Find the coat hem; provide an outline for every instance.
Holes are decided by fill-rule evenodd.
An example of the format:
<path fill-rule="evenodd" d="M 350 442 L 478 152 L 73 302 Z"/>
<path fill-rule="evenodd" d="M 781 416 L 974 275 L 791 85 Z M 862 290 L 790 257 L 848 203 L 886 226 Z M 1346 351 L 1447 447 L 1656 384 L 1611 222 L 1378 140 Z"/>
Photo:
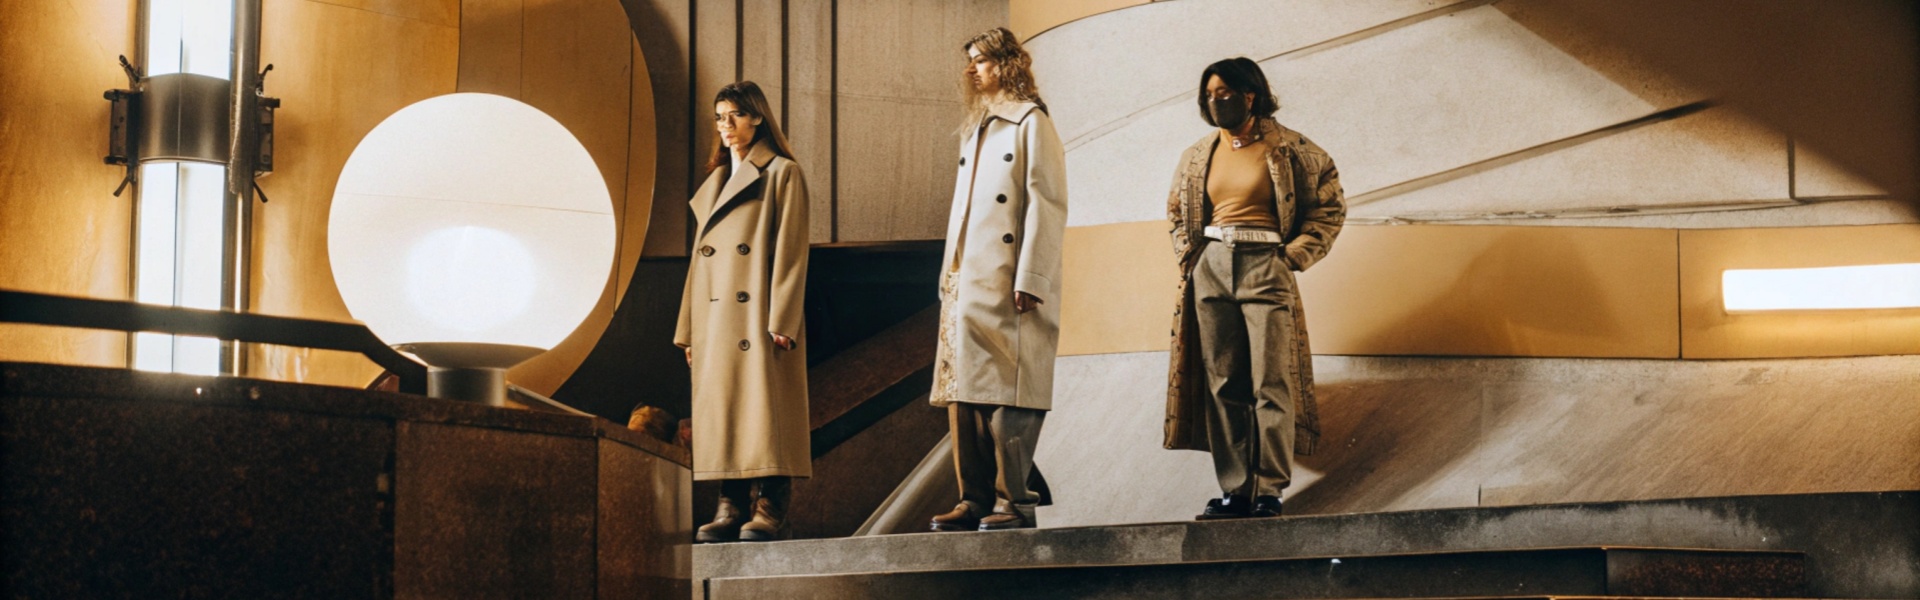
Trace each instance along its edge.
<path fill-rule="evenodd" d="M 694 481 L 708 481 L 780 476 L 800 478 L 811 478 L 811 470 L 807 468 L 803 474 L 800 469 L 781 467 L 764 468 L 729 471 L 696 471 L 694 475 Z"/>

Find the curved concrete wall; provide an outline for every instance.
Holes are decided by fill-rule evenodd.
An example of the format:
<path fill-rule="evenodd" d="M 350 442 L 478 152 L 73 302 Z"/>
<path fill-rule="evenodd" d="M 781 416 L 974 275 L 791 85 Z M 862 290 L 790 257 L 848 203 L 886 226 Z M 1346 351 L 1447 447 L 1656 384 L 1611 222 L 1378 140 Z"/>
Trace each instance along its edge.
<path fill-rule="evenodd" d="M 1912 217 L 1885 200 L 1799 206 L 1794 200 L 1879 197 L 1884 193 L 1805 151 L 1792 153 L 1789 140 L 1725 108 L 1664 113 L 1710 99 L 1582 35 L 1535 17 L 1528 2 L 1377 0 L 1358 2 L 1307 1 L 1193 0 L 1156 3 L 1100 14 L 1055 28 L 1029 41 L 1037 76 L 1067 145 L 1073 208 L 1070 226 L 1163 219 L 1163 194 L 1179 151 L 1207 132 L 1194 104 L 1199 72 L 1212 60 L 1243 55 L 1261 62 L 1282 104 L 1278 119 L 1324 146 L 1339 163 L 1355 223 L 1429 220 L 1667 227 L 1713 227 L 1912 222 Z M 1784 211 L 1713 212 L 1712 216 L 1544 219 L 1540 216 L 1598 208 L 1696 212 L 1734 207 L 1783 206 Z"/>

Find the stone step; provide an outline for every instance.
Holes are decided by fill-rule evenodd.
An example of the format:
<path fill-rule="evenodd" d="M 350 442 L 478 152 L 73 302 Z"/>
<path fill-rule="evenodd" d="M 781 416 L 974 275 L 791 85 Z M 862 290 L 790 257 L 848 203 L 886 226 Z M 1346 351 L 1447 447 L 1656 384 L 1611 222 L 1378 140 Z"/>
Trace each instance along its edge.
<path fill-rule="evenodd" d="M 1006 568 L 729 578 L 710 580 L 708 598 L 918 598 L 931 600 L 1012 597 L 1077 598 L 1401 598 L 1559 594 L 1602 596 L 1736 597 L 1773 598 L 1805 594 L 1804 554 L 1793 552 L 1621 547 L 1572 547 L 1453 552 L 1091 566 L 1034 566 Z"/>
<path fill-rule="evenodd" d="M 1920 530 L 1920 492 L 1846 492 L 1836 493 L 1697 498 L 1322 515 L 1232 521 L 1156 523 L 993 532 L 901 534 L 754 544 L 743 543 L 704 545 L 693 547 L 694 588 L 699 593 L 709 581 L 738 578 L 1081 566 L 1098 567 L 1376 556 L 1556 548 L 1700 548 L 1804 552 L 1808 596 L 1824 598 L 1920 598 L 1920 550 L 1912 533 Z M 1526 594 L 1546 594 L 1549 590 L 1522 590 Z"/>

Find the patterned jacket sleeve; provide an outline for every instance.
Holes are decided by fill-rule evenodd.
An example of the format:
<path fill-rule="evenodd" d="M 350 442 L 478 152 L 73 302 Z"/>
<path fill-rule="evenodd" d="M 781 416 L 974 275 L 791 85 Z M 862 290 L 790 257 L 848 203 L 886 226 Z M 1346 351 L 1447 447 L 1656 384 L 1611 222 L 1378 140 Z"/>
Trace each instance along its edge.
<path fill-rule="evenodd" d="M 1295 178 L 1303 178 L 1296 187 L 1300 192 L 1298 211 L 1299 232 L 1286 244 L 1285 253 L 1291 269 L 1304 272 L 1326 255 L 1343 225 L 1346 217 L 1346 207 L 1337 169 L 1330 156 L 1317 146 L 1303 138 L 1303 142 L 1295 154 L 1299 162 L 1295 174 Z"/>
<path fill-rule="evenodd" d="M 1166 201 L 1167 217 L 1170 223 L 1170 233 L 1173 250 L 1183 276 L 1190 271 L 1189 256 L 1194 240 L 1189 239 L 1189 232 L 1185 221 L 1184 204 L 1180 192 L 1185 179 L 1188 157 L 1184 151 L 1181 160 L 1175 172 Z"/>

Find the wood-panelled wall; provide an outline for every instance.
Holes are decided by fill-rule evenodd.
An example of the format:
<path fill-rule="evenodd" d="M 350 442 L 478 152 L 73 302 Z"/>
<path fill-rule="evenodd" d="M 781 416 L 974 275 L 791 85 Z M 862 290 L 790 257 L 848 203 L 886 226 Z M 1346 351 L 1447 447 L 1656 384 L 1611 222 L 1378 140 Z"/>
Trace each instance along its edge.
<path fill-rule="evenodd" d="M 93 2 L 0 2 L 0 288 L 103 298 L 128 298 L 133 195 L 111 196 L 123 171 L 101 163 L 106 151 L 109 105 L 102 97 L 104 90 L 128 87 L 115 59 L 119 55 L 135 56 L 133 29 L 134 0 Z M 117 367 L 126 365 L 126 334 L 14 325 L 0 325 L 0 360 L 67 363 Z"/>
<path fill-rule="evenodd" d="M 265 80 L 266 94 L 283 100 L 276 114 L 276 171 L 259 182 L 269 202 L 255 205 L 251 304 L 256 313 L 345 321 L 352 319 L 335 286 L 327 250 L 327 226 L 334 188 L 342 168 L 361 139 L 387 117 L 409 104 L 454 91 L 460 35 L 459 0 L 392 0 L 349 6 L 316 0 L 267 0 L 262 9 L 261 62 L 275 67 Z M 269 379 L 357 387 L 366 386 L 382 369 L 357 354 L 275 346 L 250 346 L 247 375 Z"/>

